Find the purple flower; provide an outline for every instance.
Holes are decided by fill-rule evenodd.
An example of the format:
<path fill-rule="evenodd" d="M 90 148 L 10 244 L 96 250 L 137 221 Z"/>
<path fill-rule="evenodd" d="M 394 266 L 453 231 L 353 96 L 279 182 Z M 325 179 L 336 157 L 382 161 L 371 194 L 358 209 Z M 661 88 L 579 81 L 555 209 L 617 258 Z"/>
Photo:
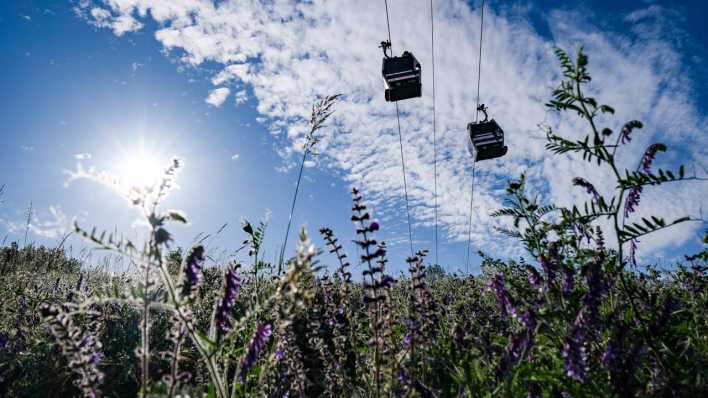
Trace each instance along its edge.
<path fill-rule="evenodd" d="M 599 194 L 591 183 L 584 179 L 580 177 L 575 177 L 573 180 L 573 185 L 578 186 L 585 188 L 585 189 L 587 193 L 592 195 L 595 202 L 599 199 Z"/>
<path fill-rule="evenodd" d="M 631 135 L 632 131 L 636 128 L 641 128 L 644 126 L 640 121 L 634 120 L 625 124 L 622 129 L 620 134 L 621 138 L 621 143 L 624 144 L 631 142 Z"/>
<path fill-rule="evenodd" d="M 630 214 L 634 212 L 639 204 L 640 200 L 640 196 L 643 190 L 643 186 L 636 186 L 631 188 L 625 202 L 624 213 L 625 217 L 629 217 Z"/>
<path fill-rule="evenodd" d="M 493 290 L 496 295 L 502 317 L 506 317 L 509 312 L 513 318 L 517 318 L 516 309 L 513 303 L 510 295 L 505 288 L 505 282 L 504 275 L 498 272 L 494 277 L 490 283 L 490 289 Z"/>
<path fill-rule="evenodd" d="M 542 288 L 541 283 L 542 285 L 542 278 L 541 276 L 535 268 L 531 266 L 527 266 L 528 281 L 529 281 L 534 288 L 540 291 Z"/>
<path fill-rule="evenodd" d="M 229 267 L 225 276 L 224 293 L 220 303 L 218 304 L 215 316 L 218 331 L 220 335 L 226 335 L 232 328 L 230 315 L 232 312 L 241 288 L 241 281 L 236 267 Z"/>
<path fill-rule="evenodd" d="M 195 293 L 198 286 L 202 281 L 203 279 L 202 269 L 204 260 L 204 250 L 203 246 L 199 245 L 192 248 L 192 249 L 187 258 L 185 263 L 184 276 L 182 287 L 182 293 L 183 297 L 190 296 Z"/>
<path fill-rule="evenodd" d="M 588 289 L 583 299 L 583 306 L 577 315 L 570 333 L 565 340 L 562 353 L 566 374 L 571 378 L 579 382 L 584 382 L 589 367 L 587 361 L 587 352 L 588 340 L 592 337 L 597 339 L 597 326 L 599 315 L 599 308 L 601 299 L 606 289 L 602 276 L 601 268 L 605 258 L 601 251 L 595 259 L 590 262 L 585 270 L 585 277 Z"/>
<path fill-rule="evenodd" d="M 283 359 L 285 355 L 284 348 L 282 347 L 278 347 L 275 353 L 275 359 L 279 361 Z"/>
<path fill-rule="evenodd" d="M 511 337 L 506 350 L 501 359 L 498 367 L 496 371 L 496 376 L 499 381 L 506 375 L 509 369 L 525 357 L 528 356 L 530 351 L 533 346 L 533 340 L 537 323 L 535 315 L 530 309 L 522 315 L 519 320 L 524 326 L 524 330 L 517 334 Z"/>
<path fill-rule="evenodd" d="M 587 349 L 584 340 L 584 334 L 582 330 L 575 327 L 573 333 L 568 337 L 564 343 L 562 354 L 564 361 L 564 367 L 567 376 L 581 383 L 584 381 L 589 368 L 587 364 Z"/>
<path fill-rule="evenodd" d="M 385 274 L 381 277 L 381 281 L 380 283 L 381 287 L 386 288 L 391 288 L 394 283 L 395 285 L 396 281 L 392 276 Z"/>
<path fill-rule="evenodd" d="M 89 362 L 90 363 L 95 365 L 99 363 L 103 360 L 104 356 L 105 355 L 101 352 L 95 352 L 90 355 Z"/>
<path fill-rule="evenodd" d="M 641 167 L 644 172 L 650 172 L 651 165 L 658 151 L 666 151 L 666 146 L 663 144 L 651 144 L 646 150 L 641 160 Z"/>
<path fill-rule="evenodd" d="M 636 261 L 636 252 L 638 248 L 638 243 L 640 242 L 636 239 L 631 239 L 630 242 L 630 263 L 631 265 L 636 267 L 637 262 Z"/>
<path fill-rule="evenodd" d="M 241 364 L 241 379 L 244 380 L 250 369 L 258 359 L 261 352 L 269 341 L 272 331 L 272 326 L 269 324 L 259 324 L 256 329 L 255 333 Z"/>

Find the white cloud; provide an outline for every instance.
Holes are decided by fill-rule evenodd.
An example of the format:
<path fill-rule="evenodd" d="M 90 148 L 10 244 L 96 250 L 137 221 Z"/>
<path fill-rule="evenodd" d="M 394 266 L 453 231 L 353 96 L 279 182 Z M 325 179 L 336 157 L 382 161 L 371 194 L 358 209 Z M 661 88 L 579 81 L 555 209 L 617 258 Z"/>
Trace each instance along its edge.
<path fill-rule="evenodd" d="M 77 160 L 89 160 L 92 158 L 92 154 L 90 153 L 78 153 L 74 155 L 74 158 Z"/>
<path fill-rule="evenodd" d="M 48 210 L 48 215 L 44 216 L 40 219 L 37 215 L 33 213 L 28 224 L 27 221 L 9 221 L 0 219 L 10 233 L 19 234 L 24 234 L 26 230 L 37 236 L 49 239 L 54 239 L 62 237 L 72 230 L 72 221 L 65 214 L 60 206 L 56 205 L 51 205 Z"/>
<path fill-rule="evenodd" d="M 235 95 L 235 101 L 237 105 L 239 105 L 247 101 L 248 100 L 248 96 L 246 90 L 239 90 Z"/>
<path fill-rule="evenodd" d="M 143 24 L 139 22 L 129 13 L 125 13 L 118 10 L 118 15 L 114 16 L 109 10 L 98 7 L 94 7 L 89 10 L 90 17 L 89 21 L 98 28 L 111 28 L 116 36 L 121 36 L 126 33 L 138 30 L 142 28 Z M 80 3 L 80 8 L 75 10 L 80 12 L 82 8 L 87 8 L 89 5 L 83 6 L 84 3 Z"/>
<path fill-rule="evenodd" d="M 268 128 L 282 146 L 278 152 L 291 161 L 300 150 L 312 99 L 337 92 L 346 94 L 330 124 L 337 132 L 324 131 L 317 164 L 343 172 L 345 180 L 361 188 L 382 217 L 401 219 L 403 191 L 394 105 L 384 102 L 380 73 L 381 53 L 377 46 L 386 36 L 386 19 L 382 7 L 371 7 L 368 1 L 283 0 L 266 4 L 256 0 L 156 2 L 152 0 L 108 0 L 111 16 L 100 13 L 93 23 L 113 29 L 117 35 L 143 27 L 133 17 L 153 17 L 160 25 L 154 36 L 168 50 L 178 50 L 181 61 L 196 67 L 208 61 L 224 66 L 211 80 L 217 86 L 231 82 L 248 85 Z M 603 27 L 612 21 L 630 28 L 629 34 L 613 33 L 595 25 L 590 17 L 571 12 L 549 11 L 544 14 L 552 35 L 550 40 L 537 33 L 524 9 L 487 10 L 483 52 L 481 98 L 506 131 L 509 153 L 505 158 L 478 164 L 472 236 L 476 246 L 492 253 L 518 253 L 518 247 L 492 233 L 490 227 L 504 222 L 487 215 L 502 204 L 504 182 L 526 171 L 531 189 L 562 206 L 588 199 L 582 190 L 569 185 L 572 178 L 579 175 L 593 182 L 602 193 L 614 187 L 609 174 L 577 159 L 552 155 L 544 149 L 545 139 L 536 126 L 540 121 L 571 137 L 581 136 L 588 128 L 573 115 L 549 113 L 543 105 L 560 78 L 558 64 L 551 51 L 553 43 L 570 50 L 581 42 L 590 56 L 590 70 L 594 78 L 588 92 L 616 108 L 616 118 L 607 122 L 617 132 L 625 121 L 641 118 L 646 126 L 622 152 L 621 166 L 633 169 L 644 147 L 658 140 L 680 149 L 679 155 L 662 155 L 670 166 L 678 159 L 705 168 L 708 164 L 708 120 L 698 109 L 690 94 L 698 87 L 686 78 L 676 44 L 666 40 L 676 40 L 675 26 L 664 22 L 674 15 L 655 5 L 628 15 L 603 20 Z M 435 18 L 439 218 L 448 239 L 466 240 L 472 165 L 465 144 L 465 126 L 474 116 L 480 13 L 461 0 L 436 1 Z M 412 212 L 417 225 L 431 225 L 433 212 L 432 88 L 429 10 L 425 7 L 413 7 L 408 0 L 389 1 L 394 52 L 411 49 L 423 65 L 423 98 L 399 103 Z M 642 200 L 648 209 L 675 214 L 695 214 L 708 191 L 708 184 L 695 184 L 656 193 L 654 198 Z M 656 238 L 643 241 L 643 249 L 652 253 L 680 240 Z M 231 91 L 223 86 L 210 92 L 206 102 L 219 107 Z M 689 227 L 676 236 L 689 236 L 698 226 Z M 120 18 L 135 21 L 126 25 Z"/>
<path fill-rule="evenodd" d="M 145 64 L 137 62 L 133 62 L 131 65 L 131 69 L 134 73 L 141 69 L 145 66 Z"/>
<path fill-rule="evenodd" d="M 24 151 L 31 152 L 29 151 L 34 151 L 35 147 L 30 145 L 21 145 L 20 148 L 21 149 Z"/>
<path fill-rule="evenodd" d="M 205 102 L 215 107 L 221 106 L 230 94 L 230 89 L 225 87 L 221 87 L 210 91 L 208 96 L 205 100 Z"/>
<path fill-rule="evenodd" d="M 233 160 L 237 160 L 241 157 L 240 156 L 239 154 L 235 154 L 231 156 L 231 159 Z"/>

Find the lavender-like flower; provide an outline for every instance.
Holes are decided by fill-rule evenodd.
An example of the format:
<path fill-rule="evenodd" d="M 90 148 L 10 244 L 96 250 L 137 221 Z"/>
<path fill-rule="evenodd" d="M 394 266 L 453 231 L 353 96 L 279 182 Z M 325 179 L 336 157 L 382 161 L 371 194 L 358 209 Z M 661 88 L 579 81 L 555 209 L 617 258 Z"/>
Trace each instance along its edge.
<path fill-rule="evenodd" d="M 584 382 L 586 375 L 589 370 L 587 363 L 587 348 L 585 342 L 585 332 L 579 324 L 574 326 L 573 330 L 564 343 L 562 354 L 564 361 L 564 366 L 567 376 L 581 383 Z"/>
<path fill-rule="evenodd" d="M 496 371 L 496 376 L 499 381 L 506 376 L 510 368 L 526 357 L 533 346 L 533 340 L 537 323 L 535 314 L 531 310 L 527 310 L 518 320 L 524 325 L 524 329 L 519 333 L 511 337 L 506 350 L 501 359 L 498 367 Z"/>
<path fill-rule="evenodd" d="M 571 378 L 579 382 L 584 382 L 589 367 L 587 361 L 587 351 L 588 341 L 590 337 L 596 337 L 600 301 L 605 291 L 605 284 L 602 278 L 602 272 L 601 268 L 604 261 L 604 253 L 600 252 L 593 261 L 589 263 L 585 271 L 585 275 L 588 291 L 583 299 L 583 306 L 577 315 L 573 326 L 570 333 L 566 338 L 562 353 L 566 374 Z"/>
<path fill-rule="evenodd" d="M 575 177 L 573 180 L 573 185 L 583 187 L 586 191 L 587 193 L 592 195 L 593 196 L 593 200 L 595 201 L 599 200 L 600 195 L 592 184 L 586 180 L 580 177 Z"/>
<path fill-rule="evenodd" d="M 650 172 L 651 165 L 657 153 L 661 151 L 666 151 L 666 146 L 663 144 L 651 144 L 646 150 L 641 160 L 641 167 L 644 172 Z"/>
<path fill-rule="evenodd" d="M 624 216 L 628 218 L 630 214 L 634 212 L 639 204 L 641 194 L 643 190 L 643 186 L 636 186 L 631 188 L 626 199 L 624 209 Z"/>
<path fill-rule="evenodd" d="M 634 120 L 625 124 L 622 129 L 620 135 L 621 139 L 621 143 L 624 144 L 631 142 L 631 135 L 632 131 L 636 128 L 642 128 L 643 124 L 638 120 Z"/>
<path fill-rule="evenodd" d="M 251 368 L 259 358 L 260 354 L 270 339 L 272 332 L 272 326 L 269 324 L 258 324 L 255 333 L 248 348 L 248 350 L 241 363 L 241 379 L 245 380 L 246 376 Z"/>
<path fill-rule="evenodd" d="M 203 246 L 199 245 L 192 248 L 185 262 L 184 275 L 182 286 L 182 297 L 189 297 L 195 294 L 197 289 L 203 278 L 202 270 L 204 259 L 204 250 Z"/>
<path fill-rule="evenodd" d="M 630 256 L 629 254 L 630 259 L 630 263 L 631 265 L 636 267 L 637 262 L 636 259 L 636 252 L 638 248 L 638 244 L 639 242 L 636 238 L 630 240 Z"/>
<path fill-rule="evenodd" d="M 540 292 L 542 289 L 542 278 L 541 276 L 535 268 L 530 265 L 526 267 L 528 276 L 528 280 L 531 285 Z"/>
<path fill-rule="evenodd" d="M 224 290 L 223 296 L 217 307 L 215 317 L 218 335 L 225 335 L 232 329 L 231 319 L 231 315 L 241 288 L 241 280 L 236 267 L 229 267 L 225 275 Z"/>
<path fill-rule="evenodd" d="M 42 316 L 49 324 L 49 328 L 62 350 L 63 355 L 67 358 L 69 366 L 79 377 L 74 383 L 81 389 L 84 396 L 95 398 L 101 395 L 100 386 L 103 380 L 104 375 L 97 366 L 104 357 L 100 341 L 91 333 L 75 325 L 71 316 L 58 306 L 50 304 L 43 304 L 39 309 Z"/>
<path fill-rule="evenodd" d="M 504 275 L 498 272 L 494 277 L 490 283 L 489 287 L 496 295 L 500 311 L 502 318 L 506 317 L 510 313 L 513 318 L 517 317 L 516 307 L 514 305 L 511 297 L 505 287 L 505 282 Z"/>

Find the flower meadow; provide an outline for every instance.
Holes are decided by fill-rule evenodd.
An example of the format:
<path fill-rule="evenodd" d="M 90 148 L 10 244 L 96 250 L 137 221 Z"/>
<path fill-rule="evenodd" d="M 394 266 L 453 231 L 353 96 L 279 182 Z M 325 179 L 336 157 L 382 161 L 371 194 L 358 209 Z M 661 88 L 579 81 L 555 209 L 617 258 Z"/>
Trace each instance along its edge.
<path fill-rule="evenodd" d="M 574 57 L 556 48 L 564 78 L 547 104 L 553 111 L 574 113 L 586 123 L 587 135 L 578 141 L 546 128 L 547 149 L 554 154 L 574 156 L 611 171 L 617 182 L 611 196 L 600 194 L 591 181 L 569 175 L 569 182 L 586 194 L 587 201 L 568 208 L 540 202 L 527 192 L 524 175 L 507 183 L 506 206 L 491 215 L 512 220 L 502 232 L 522 243 L 530 260 L 499 260 L 482 253 L 481 274 L 453 276 L 428 260 L 425 249 L 406 259 L 408 275 L 392 277 L 386 243 L 376 238 L 382 226 L 367 207 L 366 198 L 353 188 L 350 217 L 358 239 L 351 243 L 339 241 L 334 230 L 300 231 L 297 252 L 277 265 L 261 258 L 267 224 L 242 222 L 244 261 L 207 266 L 208 251 L 201 244 L 184 250 L 171 246 L 170 225 L 188 222 L 182 211 L 161 209 L 160 203 L 174 186 L 182 163 L 176 158 L 156 186 L 117 189 L 143 215 L 147 229 L 144 243 L 76 226 L 74 231 L 92 244 L 134 263 L 135 272 L 117 274 L 98 270 L 88 271 L 62 249 L 13 244 L 0 249 L 0 396 L 47 396 L 236 397 L 365 396 L 475 397 L 480 396 L 549 397 L 708 396 L 708 251 L 687 254 L 682 262 L 666 271 L 638 262 L 635 252 L 643 237 L 681 223 L 698 221 L 689 216 L 667 220 L 658 215 L 634 218 L 646 187 L 697 182 L 702 177 L 686 174 L 683 166 L 674 171 L 653 168 L 651 162 L 669 148 L 657 142 L 640 154 L 626 153 L 622 146 L 642 131 L 642 122 L 629 120 L 618 132 L 598 125 L 613 118 L 614 110 L 583 93 L 590 81 L 587 56 L 579 48 Z M 312 137 L 331 114 L 337 95 L 315 103 L 311 118 Z M 619 157 L 636 157 L 636 170 L 620 170 Z M 363 265 L 361 275 L 352 275 L 353 265 Z"/>

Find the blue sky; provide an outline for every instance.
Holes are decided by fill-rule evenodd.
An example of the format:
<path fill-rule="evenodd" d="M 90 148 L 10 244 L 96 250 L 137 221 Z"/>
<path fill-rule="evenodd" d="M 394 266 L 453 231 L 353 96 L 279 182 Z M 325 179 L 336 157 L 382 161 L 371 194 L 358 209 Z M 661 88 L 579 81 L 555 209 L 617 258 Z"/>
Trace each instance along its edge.
<path fill-rule="evenodd" d="M 0 183 L 6 186 L 0 210 L 0 239 L 23 240 L 25 211 L 31 201 L 34 212 L 29 240 L 54 245 L 63 231 L 55 217 L 136 235 L 136 213 L 114 192 L 89 181 L 76 181 L 66 186 L 67 170 L 75 170 L 77 163 L 124 174 L 128 158 L 141 151 L 165 162 L 175 154 L 186 161 L 177 190 L 164 205 L 185 210 L 191 225 L 173 229 L 178 244 L 187 245 L 198 233 L 212 233 L 228 222 L 229 227 L 209 242 L 215 258 L 223 258 L 243 240 L 238 224 L 243 217 L 255 221 L 271 213 L 266 257 L 275 258 L 283 235 L 296 177 L 305 115 L 316 97 L 342 91 L 347 97 L 324 134 L 320 159 L 307 167 L 294 217 L 290 247 L 299 225 L 307 226 L 316 244 L 323 244 L 316 231 L 322 226 L 331 226 L 343 241 L 353 239 L 349 214 L 351 185 L 363 188 L 383 226 L 382 238 L 391 242 L 391 267 L 398 272 L 408 249 L 400 169 L 393 108 L 382 99 L 378 42 L 385 37 L 385 18 L 379 2 L 314 2 L 305 6 L 287 0 L 265 8 L 251 0 L 231 8 L 231 2 L 158 2 L 142 0 L 79 1 L 13 1 L 0 3 L 1 128 Z M 570 7 L 559 1 L 542 3 L 492 2 L 486 18 L 481 95 L 505 126 L 511 149 L 509 157 L 480 166 L 473 226 L 473 251 L 480 249 L 502 257 L 522 254 L 518 246 L 495 233 L 488 212 L 500 206 L 504 182 L 526 170 L 532 187 L 543 198 L 564 204 L 582 199 L 583 192 L 569 188 L 569 179 L 582 174 L 603 189 L 603 178 L 582 163 L 547 155 L 536 125 L 545 121 L 561 129 L 579 129 L 577 121 L 548 114 L 543 107 L 558 77 L 549 48 L 553 42 L 569 48 L 583 42 L 589 53 L 598 96 L 616 107 L 620 116 L 648 121 L 647 132 L 634 143 L 638 148 L 659 139 L 676 149 L 661 165 L 672 166 L 681 160 L 705 172 L 708 116 L 706 29 L 701 17 L 708 9 L 703 2 L 684 3 L 587 1 Z M 470 167 L 461 136 L 473 104 L 479 4 L 436 0 L 436 75 L 440 145 L 440 262 L 452 270 L 464 265 Z M 433 249 L 430 125 L 430 27 L 428 2 L 408 7 L 406 2 L 393 0 L 391 4 L 394 51 L 409 47 L 424 64 L 424 97 L 401 105 L 413 212 L 415 247 Z M 643 202 L 646 209 L 698 216 L 708 191 L 704 182 L 648 195 Z M 643 258 L 665 260 L 695 250 L 704 224 L 696 223 L 670 235 L 643 242 Z M 225 99 L 216 102 L 214 95 L 229 92 Z"/>

